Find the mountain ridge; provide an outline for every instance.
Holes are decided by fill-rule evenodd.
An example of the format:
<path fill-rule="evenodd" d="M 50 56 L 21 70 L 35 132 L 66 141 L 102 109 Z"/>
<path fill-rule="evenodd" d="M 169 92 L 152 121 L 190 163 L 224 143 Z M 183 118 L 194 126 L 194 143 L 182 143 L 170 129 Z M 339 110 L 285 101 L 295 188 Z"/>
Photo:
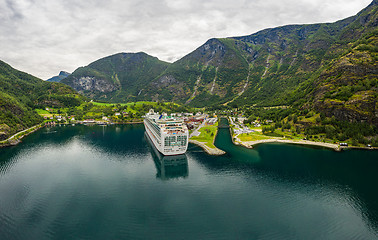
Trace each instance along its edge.
<path fill-rule="evenodd" d="M 59 75 L 57 76 L 52 77 L 46 80 L 46 81 L 51 82 L 59 82 L 70 75 L 71 74 L 65 71 L 60 71 Z"/>
<path fill-rule="evenodd" d="M 345 81 L 341 84 L 337 83 L 337 88 L 324 88 L 324 82 L 329 82 L 325 76 L 327 71 L 334 66 L 337 70 L 333 72 L 336 76 L 345 74 L 343 68 L 336 67 L 338 61 L 350 53 L 354 56 L 372 56 L 366 64 L 374 68 L 376 61 L 377 1 L 375 0 L 356 15 L 331 23 L 302 24 L 281 26 L 276 28 L 265 29 L 249 35 L 243 36 L 223 38 L 212 38 L 187 55 L 173 63 L 165 63 L 159 70 L 149 74 L 147 78 L 130 78 L 126 73 L 120 82 L 115 73 L 120 74 L 126 66 L 125 62 L 109 61 L 120 64 L 119 70 L 115 71 L 115 67 L 108 64 L 106 58 L 101 59 L 83 68 L 79 68 L 69 77 L 63 81 L 91 98 L 110 101 L 137 101 L 142 100 L 165 101 L 173 101 L 198 107 L 223 104 L 265 106 L 290 105 L 315 108 L 327 114 L 335 107 L 328 108 L 318 107 L 322 104 L 328 106 L 324 101 L 320 104 L 319 99 L 336 96 L 348 85 L 365 81 L 363 75 L 355 75 L 356 81 Z M 349 117 L 337 115 L 341 119 L 376 122 L 376 117 L 371 117 L 362 116 L 364 112 L 358 106 Z M 86 85 L 86 89 L 80 88 L 76 81 L 68 82 L 76 76 L 76 80 L 90 78 L 91 84 Z M 130 61 L 132 69 L 128 69 L 138 75 L 149 71 L 139 69 L 135 61 Z M 328 95 L 317 88 L 327 89 L 334 92 Z M 374 82 L 367 91 L 375 92 L 376 87 Z M 376 102 L 376 96 L 370 94 L 369 102 Z M 350 63 L 355 67 L 355 71 L 360 71 L 360 66 L 356 63 Z M 373 73 L 369 78 L 375 79 L 377 73 Z M 353 99 L 353 91 L 348 96 Z M 103 86 L 103 93 L 99 93 L 102 88 L 98 86 Z M 96 62 L 102 67 L 94 66 Z M 319 96 L 315 93 L 323 92 Z M 345 99 L 346 103 L 352 99 Z M 359 43 L 363 38 L 365 42 Z M 94 75 L 93 68 L 97 71 Z"/>

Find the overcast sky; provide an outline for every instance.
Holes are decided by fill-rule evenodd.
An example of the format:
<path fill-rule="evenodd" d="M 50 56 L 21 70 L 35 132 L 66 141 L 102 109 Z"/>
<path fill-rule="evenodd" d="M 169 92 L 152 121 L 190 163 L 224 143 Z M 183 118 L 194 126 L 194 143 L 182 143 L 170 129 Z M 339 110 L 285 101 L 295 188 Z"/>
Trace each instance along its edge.
<path fill-rule="evenodd" d="M 290 24 L 333 22 L 354 15 L 372 2 L 372 0 L 0 0 L 0 59 L 8 63 L 18 70 L 27 72 L 42 79 L 46 79 L 58 74 L 60 70 L 72 72 L 78 67 L 87 65 L 93 61 L 106 56 L 121 52 L 137 52 L 142 51 L 166 61 L 173 62 L 194 50 L 209 39 L 215 37 L 227 37 L 248 35 L 263 29 Z"/>

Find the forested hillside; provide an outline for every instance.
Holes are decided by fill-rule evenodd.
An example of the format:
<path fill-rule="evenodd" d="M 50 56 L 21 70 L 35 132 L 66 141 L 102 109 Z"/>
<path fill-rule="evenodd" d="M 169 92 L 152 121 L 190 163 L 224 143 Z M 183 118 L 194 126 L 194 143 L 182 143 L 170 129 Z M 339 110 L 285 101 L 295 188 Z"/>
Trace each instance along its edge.
<path fill-rule="evenodd" d="M 19 131 L 27 128 L 39 123 L 43 120 L 35 111 L 34 108 L 78 106 L 82 101 L 83 97 L 79 95 L 71 88 L 63 84 L 57 83 L 50 83 L 14 69 L 10 66 L 2 61 L 0 61 L 0 140 L 4 140 L 9 136 Z"/>
<path fill-rule="evenodd" d="M 90 98 L 100 100 L 111 102 L 130 102 L 135 101 L 142 92 L 143 87 L 163 72 L 167 67 L 169 63 L 161 61 L 155 57 L 153 57 L 141 52 L 142 53 L 121 53 L 100 59 L 92 63 L 85 67 L 81 67 L 77 69 L 69 76 L 60 82 L 67 84 L 79 92 L 84 94 Z"/>

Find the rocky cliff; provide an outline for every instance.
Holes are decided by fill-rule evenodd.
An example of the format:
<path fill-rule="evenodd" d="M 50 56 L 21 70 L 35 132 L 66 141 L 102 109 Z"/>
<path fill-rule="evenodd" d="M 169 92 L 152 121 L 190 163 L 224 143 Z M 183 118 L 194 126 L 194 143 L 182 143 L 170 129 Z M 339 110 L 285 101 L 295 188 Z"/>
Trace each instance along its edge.
<path fill-rule="evenodd" d="M 85 67 L 81 67 L 76 70 L 68 77 L 61 82 L 71 86 L 78 91 L 93 99 L 104 100 L 115 102 L 120 102 L 133 101 L 141 94 L 141 89 L 153 79 L 160 75 L 165 70 L 169 64 L 158 59 L 141 52 L 142 53 L 121 53 L 100 59 L 92 63 Z"/>

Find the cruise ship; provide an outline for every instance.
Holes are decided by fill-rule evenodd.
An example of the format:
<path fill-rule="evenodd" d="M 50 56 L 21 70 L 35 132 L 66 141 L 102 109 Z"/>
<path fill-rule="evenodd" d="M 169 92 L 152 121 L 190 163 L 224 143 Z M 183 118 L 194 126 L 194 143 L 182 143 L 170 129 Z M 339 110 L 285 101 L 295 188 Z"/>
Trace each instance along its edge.
<path fill-rule="evenodd" d="M 148 136 L 151 140 L 153 144 L 160 153 L 164 155 L 176 155 L 183 154 L 186 152 L 188 145 L 188 130 L 182 119 L 170 116 L 168 116 L 165 114 L 160 115 L 156 113 L 151 109 L 146 115 L 144 119 L 144 125 Z"/>

